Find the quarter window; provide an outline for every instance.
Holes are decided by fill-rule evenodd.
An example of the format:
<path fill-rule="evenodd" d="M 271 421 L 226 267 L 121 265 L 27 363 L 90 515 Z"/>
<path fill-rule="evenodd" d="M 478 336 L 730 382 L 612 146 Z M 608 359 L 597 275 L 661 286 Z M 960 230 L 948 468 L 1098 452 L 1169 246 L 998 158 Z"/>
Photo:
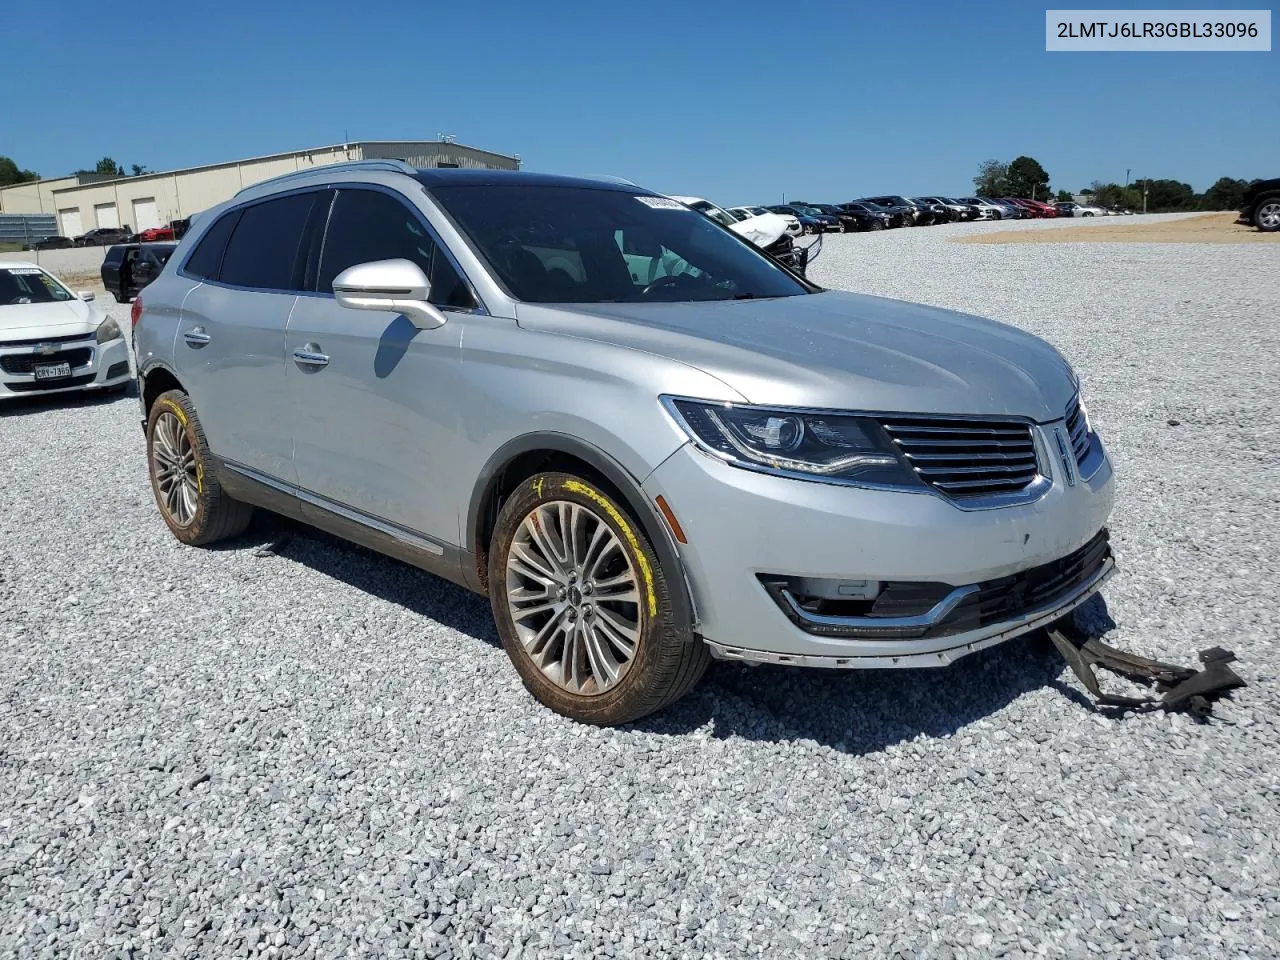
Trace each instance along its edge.
<path fill-rule="evenodd" d="M 391 259 L 406 259 L 418 264 L 431 283 L 430 301 L 438 305 L 470 309 L 476 305 L 472 294 L 445 254 L 438 246 L 419 217 L 404 203 L 378 190 L 339 190 L 330 216 L 322 253 L 317 288 L 320 292 L 331 292 L 334 278 L 344 270 L 356 264 Z"/>
<path fill-rule="evenodd" d="M 187 274 L 197 279 L 218 280 L 223 256 L 230 236 L 240 215 L 240 210 L 235 210 L 221 216 L 205 233 L 188 259 L 184 269 Z"/>
<path fill-rule="evenodd" d="M 220 277 L 221 281 L 231 285 L 271 290 L 290 291 L 301 289 L 301 273 L 298 252 L 303 229 L 316 196 L 312 192 L 281 197 L 245 208 L 227 246 Z"/>

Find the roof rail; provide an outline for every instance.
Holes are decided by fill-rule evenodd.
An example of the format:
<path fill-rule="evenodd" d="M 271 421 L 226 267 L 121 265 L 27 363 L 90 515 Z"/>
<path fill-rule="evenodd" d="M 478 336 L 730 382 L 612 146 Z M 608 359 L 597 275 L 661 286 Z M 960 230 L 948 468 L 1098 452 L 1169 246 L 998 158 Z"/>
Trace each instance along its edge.
<path fill-rule="evenodd" d="M 404 161 L 393 159 L 365 159 L 318 165 L 297 170 L 248 185 L 237 192 L 236 196 L 268 184 L 276 184 L 292 179 L 311 175 L 352 170 L 381 170 L 412 175 L 419 172 L 416 168 Z"/>

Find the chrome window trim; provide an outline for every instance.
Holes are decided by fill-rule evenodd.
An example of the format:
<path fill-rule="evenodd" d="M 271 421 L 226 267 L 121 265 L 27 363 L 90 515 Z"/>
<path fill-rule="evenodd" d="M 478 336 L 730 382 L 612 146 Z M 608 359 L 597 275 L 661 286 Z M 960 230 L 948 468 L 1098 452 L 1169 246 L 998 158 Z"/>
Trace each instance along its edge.
<path fill-rule="evenodd" d="M 401 202 L 417 219 L 437 248 L 444 252 L 451 265 L 468 288 L 477 305 L 471 309 L 435 304 L 439 309 L 450 312 L 486 316 L 492 315 L 472 280 L 465 271 L 451 249 L 443 241 L 435 228 L 406 194 L 381 184 L 364 181 L 329 181 L 322 180 L 289 190 L 283 190 L 227 206 L 218 216 L 209 219 L 209 224 L 193 242 L 192 249 L 175 272 L 188 281 L 205 284 L 236 292 L 265 293 L 335 299 L 333 292 L 246 287 L 195 276 L 186 272 L 186 266 L 200 241 L 212 226 L 224 217 L 240 213 L 251 207 L 287 196 L 334 190 L 333 203 L 337 201 L 336 193 L 342 190 L 369 190 L 386 194 Z M 328 220 L 327 216 L 323 227 L 327 240 Z M 323 240 L 318 256 L 322 261 L 324 246 Z"/>

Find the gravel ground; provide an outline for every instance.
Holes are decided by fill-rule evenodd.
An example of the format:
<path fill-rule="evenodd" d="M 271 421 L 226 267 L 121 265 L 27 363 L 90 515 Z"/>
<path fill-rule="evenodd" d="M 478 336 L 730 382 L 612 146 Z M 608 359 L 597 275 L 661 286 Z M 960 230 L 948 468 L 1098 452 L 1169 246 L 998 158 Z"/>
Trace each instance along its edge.
<path fill-rule="evenodd" d="M 1123 572 L 1083 614 L 1121 646 L 1187 663 L 1213 643 L 1236 649 L 1249 685 L 1208 724 L 1157 714 L 1114 720 L 1090 711 L 1074 679 L 1042 642 L 1016 641 L 939 671 L 836 674 L 718 663 L 695 693 L 662 715 L 618 731 L 577 726 L 533 704 L 499 648 L 485 602 L 417 571 L 320 536 L 298 535 L 274 553 L 257 550 L 273 533 L 267 525 L 222 550 L 193 551 L 168 536 L 150 499 L 135 400 L 30 402 L 5 410 L 0 428 L 0 955 L 27 957 L 590 957 L 1276 957 L 1280 928 L 1276 838 L 1280 789 L 1275 706 L 1280 542 L 1276 302 L 1280 301 L 1280 253 L 1267 247 L 948 244 L 945 239 L 989 224 L 830 237 L 814 274 L 822 283 L 988 314 L 1050 338 L 1077 366 L 1120 476 L 1113 533 Z"/>

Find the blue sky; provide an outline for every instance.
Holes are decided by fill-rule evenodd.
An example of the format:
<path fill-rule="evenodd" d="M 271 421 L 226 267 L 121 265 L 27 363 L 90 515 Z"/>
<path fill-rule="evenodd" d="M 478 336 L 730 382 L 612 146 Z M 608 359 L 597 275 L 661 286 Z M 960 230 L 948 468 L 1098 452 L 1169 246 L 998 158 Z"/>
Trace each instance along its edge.
<path fill-rule="evenodd" d="M 1280 53 L 1046 53 L 1043 5 L 997 2 L 864 4 L 810 0 L 660 3 L 541 2 L 427 3 L 406 0 L 310 1 L 295 12 L 265 1 L 133 6 L 82 0 L 6 3 L 3 68 L 12 94 L 0 104 L 0 152 L 48 177 L 93 164 L 104 155 L 160 171 L 354 139 L 431 139 L 442 130 L 471 145 L 522 156 L 526 169 L 579 175 L 615 174 L 665 192 L 704 195 L 725 204 L 772 201 L 783 195 L 833 202 L 882 192 L 965 194 L 980 161 L 1029 153 L 1047 167 L 1054 187 L 1077 190 L 1095 180 L 1172 176 L 1203 190 L 1219 176 L 1276 177 L 1280 156 Z"/>

